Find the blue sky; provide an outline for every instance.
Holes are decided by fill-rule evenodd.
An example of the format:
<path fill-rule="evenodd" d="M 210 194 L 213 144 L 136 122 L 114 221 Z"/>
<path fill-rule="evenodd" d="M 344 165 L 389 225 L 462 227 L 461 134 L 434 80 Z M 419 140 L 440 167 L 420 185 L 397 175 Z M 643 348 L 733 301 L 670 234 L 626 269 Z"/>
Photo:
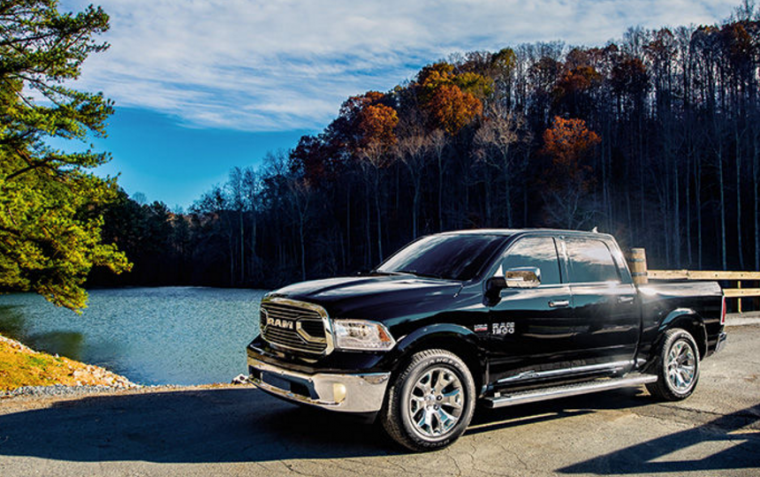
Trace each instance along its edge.
<path fill-rule="evenodd" d="M 227 179 L 229 170 L 235 166 L 255 165 L 269 151 L 289 148 L 296 144 L 300 136 L 310 131 L 300 129 L 262 132 L 214 127 L 190 127 L 178 118 L 148 109 L 125 107 L 117 109 L 115 114 L 109 119 L 108 138 L 95 140 L 96 150 L 108 150 L 113 156 L 112 161 L 99 169 L 103 175 L 120 175 L 119 184 L 132 195 L 138 192 L 144 193 L 148 201 L 161 200 L 173 209 L 180 207 L 186 210 L 189 206 L 214 184 L 223 184 Z"/>
<path fill-rule="evenodd" d="M 622 35 L 629 26 L 653 27 L 714 23 L 729 16 L 739 0 L 692 1 L 688 0 L 379 0 L 61 0 L 61 9 L 77 11 L 94 2 L 111 15 L 111 30 L 103 36 L 112 48 L 87 59 L 76 88 L 102 92 L 116 102 L 117 112 L 109 121 L 108 138 L 93 140 L 97 149 L 110 151 L 115 159 L 100 171 L 104 174 L 120 174 L 120 184 L 131 194 L 142 192 L 148 199 L 186 208 L 208 188 L 225 180 L 231 166 L 257 165 L 268 150 L 293 148 L 301 134 L 318 132 L 335 116 L 344 98 L 370 90 L 386 91 L 411 77 L 423 65 L 457 52 L 496 49 L 525 42 L 561 40 L 574 45 L 601 45 Z"/>

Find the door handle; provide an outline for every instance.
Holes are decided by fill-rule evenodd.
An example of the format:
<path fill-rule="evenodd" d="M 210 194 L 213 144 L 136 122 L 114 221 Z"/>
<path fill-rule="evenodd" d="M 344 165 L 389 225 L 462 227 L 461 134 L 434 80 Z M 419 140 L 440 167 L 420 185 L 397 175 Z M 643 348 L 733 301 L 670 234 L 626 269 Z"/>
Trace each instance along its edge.
<path fill-rule="evenodd" d="M 565 307 L 569 306 L 569 300 L 552 300 L 548 302 L 550 308 L 555 308 Z"/>
<path fill-rule="evenodd" d="M 634 301 L 634 297 L 628 296 L 620 296 L 622 297 L 618 297 L 618 303 L 622 303 L 620 304 L 627 303 L 631 303 Z"/>

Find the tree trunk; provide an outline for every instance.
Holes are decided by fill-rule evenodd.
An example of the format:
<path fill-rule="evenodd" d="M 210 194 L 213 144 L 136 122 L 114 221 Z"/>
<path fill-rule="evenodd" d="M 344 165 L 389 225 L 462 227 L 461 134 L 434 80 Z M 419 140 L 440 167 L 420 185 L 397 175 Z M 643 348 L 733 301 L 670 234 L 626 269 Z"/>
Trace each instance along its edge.
<path fill-rule="evenodd" d="M 257 239 L 257 212 L 255 208 L 251 212 L 252 217 L 251 236 L 251 248 L 250 259 L 252 264 L 251 271 L 251 276 L 255 279 L 257 274 L 255 269 L 256 261 L 257 253 L 256 255 Z"/>
<path fill-rule="evenodd" d="M 240 248 L 240 282 L 241 284 L 245 283 L 245 256 L 244 249 L 245 251 L 244 229 L 244 219 L 243 210 L 242 207 L 239 211 L 239 226 Z"/>
<path fill-rule="evenodd" d="M 687 157 L 685 176 L 686 180 L 685 203 L 685 211 L 686 217 L 685 221 L 686 225 L 687 264 L 690 267 L 693 262 L 691 227 L 691 195 L 690 191 L 691 185 L 691 175 L 690 171 L 692 158 L 691 143 L 688 146 L 689 153 Z"/>
<path fill-rule="evenodd" d="M 754 230 L 754 270 L 760 271 L 760 211 L 758 205 L 759 200 L 758 193 L 758 180 L 760 177 L 760 166 L 757 134 L 753 133 L 753 194 Z"/>
<path fill-rule="evenodd" d="M 344 266 L 348 267 L 348 262 L 350 261 L 351 253 L 351 193 L 350 194 L 351 189 L 350 185 L 346 187 L 346 198 L 347 196 L 346 205 L 346 240 L 347 260 L 344 261 Z"/>
<path fill-rule="evenodd" d="M 492 185 L 487 169 L 484 177 L 485 209 L 486 226 L 492 226 L 492 214 L 491 193 L 491 189 Z"/>
<path fill-rule="evenodd" d="M 698 269 L 702 271 L 703 257 L 702 226 L 702 216 L 701 193 L 701 159 L 698 153 L 697 155 L 695 165 L 695 196 L 696 202 L 695 206 L 697 217 L 697 247 Z"/>
<path fill-rule="evenodd" d="M 673 229 L 674 233 L 673 242 L 673 246 L 675 265 L 679 268 L 681 268 L 681 233 L 680 202 L 680 191 L 679 187 L 680 179 L 679 173 L 678 156 L 670 158 L 674 161 L 674 187 L 673 191 L 674 201 L 674 222 Z"/>
<path fill-rule="evenodd" d="M 721 258 L 722 270 L 727 270 L 727 256 L 726 233 L 725 199 L 725 185 L 724 181 L 723 164 L 722 147 L 721 138 L 718 138 L 719 144 L 717 154 L 717 162 L 719 178 L 720 210 L 721 234 Z"/>
<path fill-rule="evenodd" d="M 512 228 L 513 224 L 512 213 L 511 201 L 510 180 L 510 174 L 509 167 L 507 161 L 505 157 L 504 172 L 505 198 L 506 213 L 507 225 L 508 228 Z"/>
<path fill-rule="evenodd" d="M 230 230 L 229 232 L 228 239 L 230 259 L 229 264 L 229 274 L 230 272 L 229 281 L 229 285 L 234 287 L 234 276 L 235 270 L 234 271 L 235 262 L 234 251 L 233 234 L 235 233 Z"/>
<path fill-rule="evenodd" d="M 442 203 L 443 176 L 442 159 L 442 153 L 437 154 L 438 176 L 438 195 L 437 199 L 438 219 L 438 226 L 439 232 L 444 230 L 443 222 Z"/>
<path fill-rule="evenodd" d="M 365 228 L 366 234 L 366 250 L 367 248 L 366 261 L 367 259 L 366 266 L 368 267 L 372 267 L 372 248 L 371 229 L 370 194 L 370 190 L 369 186 L 366 191 L 367 195 L 366 202 L 365 200 L 366 214 Z"/>
<path fill-rule="evenodd" d="M 420 185 L 421 178 L 418 173 L 417 177 L 413 177 L 414 190 L 413 195 L 412 222 L 412 235 L 413 239 L 416 239 L 418 235 L 418 214 L 420 195 L 421 183 Z"/>
<path fill-rule="evenodd" d="M 738 243 L 737 252 L 739 260 L 740 271 L 745 269 L 743 254 L 742 225 L 741 183 L 741 167 L 740 144 L 740 137 L 738 131 L 738 124 L 735 124 L 735 139 L 736 143 L 735 148 L 736 186 L 736 195 L 737 217 L 736 221 L 737 229 L 737 239 Z"/>
<path fill-rule="evenodd" d="M 377 238 L 378 256 L 379 262 L 377 263 L 382 263 L 383 259 L 382 240 L 381 212 L 380 208 L 379 187 L 379 171 L 375 171 L 377 175 L 375 181 L 375 202 L 377 225 Z"/>
<path fill-rule="evenodd" d="M 301 259 L 301 269 L 302 281 L 306 280 L 305 252 L 304 227 L 304 219 L 303 215 L 300 216 L 299 225 L 300 251 Z"/>

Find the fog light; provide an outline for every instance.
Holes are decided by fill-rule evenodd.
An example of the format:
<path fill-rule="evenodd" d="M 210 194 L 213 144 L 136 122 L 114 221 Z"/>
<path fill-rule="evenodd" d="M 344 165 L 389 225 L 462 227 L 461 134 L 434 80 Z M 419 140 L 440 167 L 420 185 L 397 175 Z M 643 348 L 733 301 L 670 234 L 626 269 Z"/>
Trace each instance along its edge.
<path fill-rule="evenodd" d="M 336 403 L 340 403 L 344 401 L 347 391 L 345 385 L 340 383 L 333 383 L 333 398 Z"/>

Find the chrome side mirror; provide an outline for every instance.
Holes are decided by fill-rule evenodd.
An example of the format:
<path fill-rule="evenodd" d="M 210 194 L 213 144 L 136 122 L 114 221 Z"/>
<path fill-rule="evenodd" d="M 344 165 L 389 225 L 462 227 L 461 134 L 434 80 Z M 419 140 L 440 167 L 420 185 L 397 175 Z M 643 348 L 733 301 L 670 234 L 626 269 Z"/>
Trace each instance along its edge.
<path fill-rule="evenodd" d="M 521 267 L 517 268 L 508 269 L 505 273 L 506 286 L 509 288 L 534 288 L 539 286 L 541 282 L 541 273 L 539 267 Z"/>

